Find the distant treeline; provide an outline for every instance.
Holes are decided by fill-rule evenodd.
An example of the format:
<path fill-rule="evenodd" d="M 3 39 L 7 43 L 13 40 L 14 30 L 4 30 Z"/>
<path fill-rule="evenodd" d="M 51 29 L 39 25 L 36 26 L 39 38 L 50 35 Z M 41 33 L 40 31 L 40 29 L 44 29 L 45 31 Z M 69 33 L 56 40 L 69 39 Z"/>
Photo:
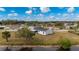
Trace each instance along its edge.
<path fill-rule="evenodd" d="M 11 25 L 16 24 L 24 24 L 26 22 L 24 21 L 13 20 L 2 20 L 1 22 L 0 20 L 0 24 L 2 25 L 6 25 L 13 24 Z"/>
<path fill-rule="evenodd" d="M 72 23 L 79 23 L 79 21 L 26 21 L 14 20 L 6 19 L 8 20 L 4 20 L 0 21 L 0 24 L 4 25 L 2 24 L 6 25 L 7 23 L 7 25 L 12 24 L 23 24 L 27 23 L 27 25 L 32 25 L 41 24 L 45 24 L 58 23 L 67 23 L 65 22 L 69 23 L 67 22 Z"/>

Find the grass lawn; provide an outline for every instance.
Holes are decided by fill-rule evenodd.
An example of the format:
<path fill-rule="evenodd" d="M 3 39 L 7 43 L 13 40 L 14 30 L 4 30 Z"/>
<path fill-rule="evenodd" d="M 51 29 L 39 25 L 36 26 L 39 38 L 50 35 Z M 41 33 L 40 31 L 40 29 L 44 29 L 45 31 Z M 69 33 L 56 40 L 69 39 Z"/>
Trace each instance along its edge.
<path fill-rule="evenodd" d="M 64 38 L 68 38 L 71 42 L 73 44 L 79 44 L 79 35 L 73 34 L 74 33 L 64 32 L 57 32 L 51 35 L 45 35 L 47 36 L 37 34 L 33 37 L 36 39 L 30 40 L 26 40 L 22 38 L 16 38 L 16 34 L 15 36 L 16 32 L 11 32 L 11 38 L 9 38 L 9 42 L 6 42 L 6 40 L 2 38 L 2 32 L 0 32 L 0 45 L 56 45 L 58 40 Z"/>
<path fill-rule="evenodd" d="M 46 44 L 54 44 L 52 45 L 57 44 L 57 41 L 63 38 L 66 38 L 70 40 L 72 44 L 79 44 L 79 35 L 73 34 L 74 33 L 64 32 L 57 32 L 51 35 L 47 35 L 45 36 L 37 34 L 36 35 L 36 36 L 34 37 L 39 38 L 40 42 L 42 40 L 43 43 Z"/>
<path fill-rule="evenodd" d="M 6 42 L 6 39 L 3 39 L 2 36 L 2 32 L 0 32 L 0 45 L 23 45 L 32 43 L 28 40 L 26 40 L 22 38 L 16 38 L 16 32 L 9 32 L 11 33 L 11 37 L 9 38 L 9 42 Z"/>

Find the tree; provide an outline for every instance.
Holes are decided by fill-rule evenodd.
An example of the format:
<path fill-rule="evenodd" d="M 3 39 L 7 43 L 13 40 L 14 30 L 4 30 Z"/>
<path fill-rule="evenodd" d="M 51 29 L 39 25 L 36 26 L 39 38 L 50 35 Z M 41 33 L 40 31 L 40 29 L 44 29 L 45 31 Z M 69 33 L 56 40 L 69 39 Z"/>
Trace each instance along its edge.
<path fill-rule="evenodd" d="M 4 31 L 3 33 L 2 31 L 2 36 L 5 40 L 6 38 L 7 43 L 8 41 L 8 37 L 9 39 L 11 35 L 10 32 L 6 31 Z"/>
<path fill-rule="evenodd" d="M 65 28 L 64 27 L 64 24 L 60 22 L 56 22 L 55 25 L 55 26 L 60 28 L 61 29 Z"/>
<path fill-rule="evenodd" d="M 71 44 L 70 40 L 66 38 L 67 39 L 60 39 L 58 42 L 58 43 L 60 47 L 60 48 L 65 50 L 70 49 Z"/>
<path fill-rule="evenodd" d="M 22 37 L 26 39 L 26 40 L 29 39 L 29 40 L 32 39 L 35 34 L 35 33 L 32 32 L 26 28 L 22 28 L 22 29 L 18 31 L 20 37 Z"/>
<path fill-rule="evenodd" d="M 8 20 L 3 20 L 1 21 L 3 25 L 4 23 L 6 26 L 6 24 L 10 25 L 17 24 L 19 22 L 16 20 L 6 19 Z"/>

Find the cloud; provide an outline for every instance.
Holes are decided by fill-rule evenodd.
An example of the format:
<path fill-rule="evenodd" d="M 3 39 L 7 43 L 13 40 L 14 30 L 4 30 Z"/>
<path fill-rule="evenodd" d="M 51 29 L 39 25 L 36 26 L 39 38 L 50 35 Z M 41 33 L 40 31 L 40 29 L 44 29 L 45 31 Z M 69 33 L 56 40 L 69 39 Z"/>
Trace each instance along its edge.
<path fill-rule="evenodd" d="M 66 14 L 62 14 L 63 17 L 66 17 L 70 14 L 64 13 Z"/>
<path fill-rule="evenodd" d="M 7 15 L 9 16 L 18 16 L 18 13 L 11 13 L 9 14 Z"/>
<path fill-rule="evenodd" d="M 70 13 L 74 12 L 75 10 L 75 8 L 74 7 L 70 7 L 70 9 L 69 7 L 67 11 Z"/>
<path fill-rule="evenodd" d="M 38 9 L 36 8 L 32 8 L 32 10 L 36 11 Z"/>
<path fill-rule="evenodd" d="M 41 13 L 37 15 L 36 18 L 37 19 L 41 19 L 45 18 L 44 15 L 45 14 L 41 14 Z"/>
<path fill-rule="evenodd" d="M 79 19 L 79 14 L 76 14 L 75 17 L 75 19 Z"/>
<path fill-rule="evenodd" d="M 5 9 L 0 7 L 0 11 L 7 11 Z"/>
<path fill-rule="evenodd" d="M 79 18 L 79 15 L 77 15 L 77 18 Z"/>
<path fill-rule="evenodd" d="M 16 12 L 13 10 L 11 10 L 11 12 Z"/>
<path fill-rule="evenodd" d="M 59 20 L 61 19 L 57 17 L 54 19 Z"/>
<path fill-rule="evenodd" d="M 40 7 L 41 12 L 45 13 L 50 11 L 50 8 L 46 7 Z"/>
<path fill-rule="evenodd" d="M 76 14 L 72 13 L 69 15 L 73 16 Z"/>
<path fill-rule="evenodd" d="M 37 16 L 41 17 L 45 16 L 43 14 L 38 14 Z"/>
<path fill-rule="evenodd" d="M 32 14 L 32 10 L 28 10 L 30 11 L 25 11 L 26 14 Z"/>
<path fill-rule="evenodd" d="M 56 16 L 49 16 L 50 19 L 52 19 Z"/>

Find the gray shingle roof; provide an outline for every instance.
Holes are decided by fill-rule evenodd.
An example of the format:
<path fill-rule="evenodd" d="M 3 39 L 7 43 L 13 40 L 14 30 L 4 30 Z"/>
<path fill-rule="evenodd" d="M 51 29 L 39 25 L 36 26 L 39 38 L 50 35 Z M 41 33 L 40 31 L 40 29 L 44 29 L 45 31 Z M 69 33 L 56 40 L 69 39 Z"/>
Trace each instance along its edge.
<path fill-rule="evenodd" d="M 37 31 L 46 31 L 47 29 L 40 27 L 35 27 L 34 29 Z"/>

